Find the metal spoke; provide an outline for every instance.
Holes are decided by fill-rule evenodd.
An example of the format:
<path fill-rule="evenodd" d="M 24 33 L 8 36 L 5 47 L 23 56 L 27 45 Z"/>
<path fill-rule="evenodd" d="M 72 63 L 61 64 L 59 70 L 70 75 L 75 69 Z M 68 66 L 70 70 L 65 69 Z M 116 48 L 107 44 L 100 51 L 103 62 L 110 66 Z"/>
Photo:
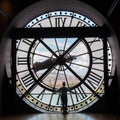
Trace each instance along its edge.
<path fill-rule="evenodd" d="M 67 40 L 69 39 L 66 38 L 63 50 L 64 52 L 67 44 Z"/>
<path fill-rule="evenodd" d="M 94 40 L 87 42 L 90 43 L 89 46 L 93 46 L 91 45 L 95 42 L 101 41 L 99 40 L 95 40 L 99 37 L 95 37 Z"/>
<path fill-rule="evenodd" d="M 60 67 L 59 65 L 59 68 L 58 68 L 56 77 L 53 90 L 55 89 L 56 83 L 58 79 L 59 72 L 60 70 L 59 71 Z"/>
<path fill-rule="evenodd" d="M 59 47 L 56 39 L 55 37 L 55 42 L 57 49 L 57 51 L 59 51 Z M 59 53 L 59 55 L 60 55 L 60 54 Z"/>
<path fill-rule="evenodd" d="M 81 77 L 71 68 L 65 63 L 63 64 L 67 67 L 65 68 L 69 68 L 67 69 L 76 76 L 80 81 L 81 83 L 83 81 Z"/>
<path fill-rule="evenodd" d="M 64 64 L 75 76 L 79 79 L 81 84 L 83 84 L 94 94 L 99 98 L 101 97 L 95 92 L 97 91 L 95 91 L 83 80 L 82 80 L 80 76 L 75 72 L 65 63 Z"/>
<path fill-rule="evenodd" d="M 64 56 L 72 51 L 81 41 L 81 39 L 79 37 L 67 50 L 63 53 L 63 57 Z"/>
<path fill-rule="evenodd" d="M 40 42 L 52 53 L 57 59 L 58 57 L 58 55 L 47 45 L 44 41 L 40 39 Z"/>
<path fill-rule="evenodd" d="M 77 66 L 86 67 L 84 68 L 89 68 L 89 66 L 86 66 L 82 64 L 78 64 L 73 62 L 72 63 L 70 62 L 68 62 L 66 63 L 71 63 L 72 66 L 72 64 Z"/>
<path fill-rule="evenodd" d="M 82 53 L 75 56 L 77 57 L 82 56 L 90 53 L 88 52 L 84 52 L 86 53 Z"/>
<path fill-rule="evenodd" d="M 67 77 L 65 70 L 64 71 L 64 73 L 67 84 L 68 88 L 70 88 L 69 85 L 69 83 Z M 64 69 L 64 65 L 63 68 Z"/>
<path fill-rule="evenodd" d="M 105 71 L 100 69 L 94 68 L 90 68 L 97 71 L 103 72 Z"/>
<path fill-rule="evenodd" d="M 39 53 L 32 53 L 32 54 L 43 57 L 48 58 L 50 59 L 51 57 L 44 55 L 43 55 Z"/>
<path fill-rule="evenodd" d="M 31 92 L 29 91 L 31 91 L 37 86 L 35 85 L 41 84 L 38 82 L 42 82 L 43 79 L 53 70 L 55 65 L 56 65 L 58 61 L 55 61 L 57 62 L 53 62 L 55 63 L 51 65 L 42 75 L 37 81 L 35 78 L 35 83 L 27 90 L 26 91 L 22 96 L 21 98 L 22 98 L 27 94 Z"/>

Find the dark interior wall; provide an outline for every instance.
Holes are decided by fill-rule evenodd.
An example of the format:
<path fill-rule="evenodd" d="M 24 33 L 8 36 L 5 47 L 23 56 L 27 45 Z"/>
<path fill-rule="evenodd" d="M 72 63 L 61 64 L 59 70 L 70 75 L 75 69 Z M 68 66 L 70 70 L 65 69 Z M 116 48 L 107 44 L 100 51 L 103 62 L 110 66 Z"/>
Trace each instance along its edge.
<path fill-rule="evenodd" d="M 5 72 L 4 70 L 4 75 L 2 78 L 0 82 L 0 87 L 2 92 L 2 96 L 0 96 L 0 104 L 2 101 L 1 108 L 1 114 L 8 114 L 21 113 L 25 113 L 38 112 L 33 110 L 24 103 L 21 100 L 20 102 L 18 97 L 14 95 L 12 87 L 9 82 L 9 80 L 6 76 Z M 115 113 L 119 113 L 120 109 L 120 69 L 116 70 L 116 73 L 114 77 L 113 82 L 109 90 L 109 94 L 108 95 L 103 97 L 101 101 L 97 102 L 95 106 L 90 107 L 89 109 L 84 111 L 85 112 L 101 112 L 106 113 L 104 112 Z M 2 36 L 4 33 L 6 29 L 9 24 L 11 18 L 11 21 L 18 13 L 31 4 L 40 0 L 23 0 L 25 1 L 17 0 L 2 0 L 0 3 L 0 9 L 2 9 L 10 18 L 9 20 L 9 18 L 1 13 L 0 14 L 0 28 L 1 26 L 0 33 L 0 38 L 2 38 Z M 94 0 L 89 1 L 87 0 L 82 0 L 82 1 L 87 3 L 95 8 L 105 16 L 108 20 L 112 26 L 118 38 L 120 45 L 120 33 L 119 35 L 120 27 L 120 22 L 119 24 L 120 18 L 120 11 L 117 9 L 120 8 L 120 3 L 118 4 L 110 16 L 108 18 L 107 14 L 113 2 L 113 0 L 96 0 L 98 1 Z M 21 106 L 25 105 L 25 107 L 24 108 Z M 120 64 L 119 61 L 118 64 Z M 117 107 L 118 109 L 118 110 L 116 109 Z M 13 109 L 14 107 L 14 111 Z"/>

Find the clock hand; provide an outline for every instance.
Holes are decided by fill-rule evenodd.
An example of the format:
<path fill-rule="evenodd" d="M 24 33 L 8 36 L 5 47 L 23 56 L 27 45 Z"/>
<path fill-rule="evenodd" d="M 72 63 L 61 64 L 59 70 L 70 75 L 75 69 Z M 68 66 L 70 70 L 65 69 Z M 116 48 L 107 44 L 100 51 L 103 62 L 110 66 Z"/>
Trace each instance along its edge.
<path fill-rule="evenodd" d="M 76 56 L 68 56 L 64 59 L 66 59 L 66 62 L 73 61 L 71 60 L 77 59 Z"/>
<path fill-rule="evenodd" d="M 48 68 L 50 68 L 48 67 L 56 61 L 56 59 L 54 58 L 50 59 L 48 59 L 42 62 L 37 62 L 33 64 L 33 67 L 36 72 L 40 70 L 42 70 Z M 65 62 L 68 62 L 73 60 L 76 59 L 76 56 L 68 56 L 65 58 Z M 58 59 L 59 59 L 59 58 L 58 57 Z M 58 62 L 58 64 L 59 64 L 59 63 Z"/>
<path fill-rule="evenodd" d="M 48 59 L 42 62 L 37 62 L 33 64 L 33 67 L 36 72 L 40 70 L 42 70 L 48 68 L 50 68 L 48 67 L 56 61 L 56 59 Z"/>

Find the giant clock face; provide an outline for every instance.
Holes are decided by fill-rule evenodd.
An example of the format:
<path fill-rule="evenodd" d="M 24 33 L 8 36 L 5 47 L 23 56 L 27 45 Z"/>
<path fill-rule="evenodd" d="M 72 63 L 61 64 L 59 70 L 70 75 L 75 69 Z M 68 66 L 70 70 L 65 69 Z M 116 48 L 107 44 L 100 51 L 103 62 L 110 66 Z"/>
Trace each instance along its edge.
<path fill-rule="evenodd" d="M 62 82 L 66 82 L 66 86 L 77 94 L 75 94 L 68 92 L 68 103 L 67 112 L 78 112 L 84 110 L 88 108 L 101 98 L 105 94 L 104 79 L 104 65 L 103 40 L 104 39 L 96 37 L 78 38 L 55 38 L 22 38 L 16 40 L 16 71 L 15 75 L 16 83 L 16 92 L 19 97 L 29 105 L 35 109 L 39 111 L 46 112 L 62 112 L 62 107 L 60 99 L 60 94 L 58 93 L 54 94 L 54 92 L 62 86 Z M 27 28 L 56 27 L 96 27 L 104 24 L 103 19 L 100 14 L 101 21 L 99 17 L 93 12 L 94 10 L 84 4 L 80 2 L 79 6 L 82 8 L 77 8 L 79 2 L 74 3 L 76 7 L 73 8 L 72 2 L 68 5 L 65 6 L 63 1 L 59 2 L 61 3 L 53 7 L 50 2 L 50 8 L 40 8 L 38 4 L 36 4 L 27 10 L 20 14 L 16 21 L 14 26 Z M 107 43 L 107 52 L 108 70 L 109 86 L 111 82 L 111 77 L 114 73 L 114 69 L 115 63 L 114 63 L 110 38 Z M 90 9 L 96 17 L 96 18 L 91 17 L 90 13 L 84 8 Z M 33 14 L 26 16 L 29 9 Z M 24 12 L 23 18 L 26 17 L 25 21 L 20 17 Z M 44 6 L 48 4 L 48 0 L 45 4 L 41 3 Z M 35 13 L 34 7 L 37 11 Z"/>
<path fill-rule="evenodd" d="M 75 111 L 80 111 L 86 108 L 100 98 L 104 93 L 104 70 L 103 43 L 102 39 L 95 37 L 97 38 L 53 38 L 23 39 L 17 40 L 16 49 L 16 66 L 17 94 L 26 102 L 31 105 L 33 104 L 37 109 L 45 111 L 52 111 L 61 112 L 61 105 L 59 92 L 58 94 L 53 94 L 53 92 L 61 87 L 63 81 L 67 82 L 66 83 L 68 88 L 75 92 L 77 94 L 68 93 L 68 112 Z M 25 26 L 26 28 L 43 27 L 84 27 L 88 26 L 89 27 L 93 27 L 97 26 L 95 22 L 84 16 L 80 14 L 70 11 L 53 11 L 41 15 L 36 17 L 32 20 Z M 111 48 L 108 42 L 108 48 L 109 58 L 108 62 L 109 66 L 109 74 L 110 76 L 112 65 L 112 59 Z"/>

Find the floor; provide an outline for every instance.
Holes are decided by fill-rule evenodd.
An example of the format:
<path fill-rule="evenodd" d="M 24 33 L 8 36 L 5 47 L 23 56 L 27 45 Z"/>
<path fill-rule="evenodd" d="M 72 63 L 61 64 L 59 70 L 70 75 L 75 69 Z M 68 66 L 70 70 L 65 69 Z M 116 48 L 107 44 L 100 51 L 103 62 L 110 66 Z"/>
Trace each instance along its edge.
<path fill-rule="evenodd" d="M 80 113 L 78 114 L 65 114 L 67 115 L 59 114 L 31 114 L 21 115 L 9 116 L 1 117 L 0 120 L 120 120 L 120 115 L 100 114 L 86 114 Z"/>

